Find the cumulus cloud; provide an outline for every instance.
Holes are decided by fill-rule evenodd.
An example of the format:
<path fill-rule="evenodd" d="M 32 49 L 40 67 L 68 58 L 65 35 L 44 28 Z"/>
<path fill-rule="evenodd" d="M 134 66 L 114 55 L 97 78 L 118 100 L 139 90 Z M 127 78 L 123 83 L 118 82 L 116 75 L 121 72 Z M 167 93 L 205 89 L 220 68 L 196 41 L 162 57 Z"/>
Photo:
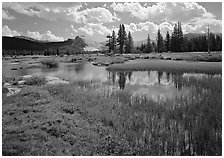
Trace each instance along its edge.
<path fill-rule="evenodd" d="M 78 4 L 74 5 L 70 7 L 64 7 L 52 5 L 49 5 L 49 3 L 43 3 L 29 2 L 31 3 L 25 2 L 3 2 L 2 6 L 5 10 L 9 9 L 13 10 L 18 13 L 27 15 L 28 16 L 35 16 L 43 18 L 49 20 L 54 20 L 60 18 L 70 20 L 73 18 L 71 17 L 70 17 L 66 14 L 69 13 L 71 11 L 76 11 L 82 7 L 82 5 Z"/>
<path fill-rule="evenodd" d="M 28 30 L 27 32 L 27 36 L 34 39 L 41 40 L 43 36 L 42 34 L 41 34 L 37 31 L 32 32 Z"/>
<path fill-rule="evenodd" d="M 124 25 L 127 32 L 131 31 L 130 32 L 132 33 L 137 31 L 141 31 L 136 27 L 138 26 L 134 23 L 130 23 L 129 25 L 125 24 Z"/>
<path fill-rule="evenodd" d="M 78 30 L 83 32 L 90 36 L 91 36 L 95 34 L 96 34 L 100 35 L 105 36 L 111 33 L 112 32 L 110 28 L 109 30 L 106 26 L 104 26 L 101 24 L 89 23 L 83 27 L 80 27 Z"/>
<path fill-rule="evenodd" d="M 2 19 L 12 20 L 16 18 L 12 15 L 6 10 L 2 9 Z"/>
<path fill-rule="evenodd" d="M 4 25 L 2 28 L 2 36 L 10 36 L 10 37 L 14 36 L 18 36 L 21 34 L 15 30 L 11 30 L 7 25 Z"/>
<path fill-rule="evenodd" d="M 78 30 L 77 31 L 71 23 L 71 27 L 72 31 L 77 32 Z"/>
<path fill-rule="evenodd" d="M 47 30 L 49 31 L 47 31 L 43 34 L 42 34 L 37 31 L 32 32 L 28 30 L 27 32 L 27 36 L 38 40 L 49 41 L 53 42 L 58 41 L 64 41 L 64 38 L 63 37 L 59 37 L 51 33 L 51 31 Z"/>
<path fill-rule="evenodd" d="M 72 15 L 74 19 L 75 22 L 82 23 L 80 22 L 87 23 L 103 23 L 119 21 L 120 20 L 116 15 L 116 14 L 113 15 L 109 10 L 101 7 L 96 7 L 98 8 L 93 8 L 89 9 L 88 7 L 87 9 L 80 11 L 72 10 L 71 9 L 67 15 Z"/>
<path fill-rule="evenodd" d="M 139 3 L 131 3 L 125 2 L 127 3 L 112 3 L 110 7 L 114 10 L 118 12 L 127 12 L 131 14 L 134 17 L 138 18 L 142 20 L 171 21 L 175 22 L 179 21 L 183 22 L 191 20 L 193 18 L 208 16 L 208 15 L 214 17 L 211 13 L 207 12 L 205 8 L 197 3 L 195 2 L 160 2 L 153 5 L 152 6 L 144 5 L 143 6 Z"/>
<path fill-rule="evenodd" d="M 2 6 L 5 9 L 9 9 L 9 8 L 13 10 L 18 13 L 25 14 L 29 16 L 31 16 L 35 15 L 40 16 L 41 10 L 42 8 L 38 5 L 35 4 L 37 3 L 25 3 L 9 2 L 4 2 L 3 1 Z"/>
<path fill-rule="evenodd" d="M 153 40 L 154 39 L 156 38 L 158 29 L 162 30 L 161 31 L 161 33 L 165 38 L 165 36 L 167 32 L 167 30 L 170 34 L 173 30 L 173 26 L 175 25 L 171 25 L 173 24 L 167 22 L 163 22 L 159 24 L 157 24 L 153 22 L 147 21 L 149 22 L 143 22 L 135 23 L 125 24 L 125 27 L 127 32 L 130 31 L 132 33 L 139 32 L 143 32 L 147 34 L 150 34 L 150 36 Z"/>
<path fill-rule="evenodd" d="M 58 6 L 56 7 L 41 3 L 33 3 L 35 2 L 29 3 L 8 2 L 4 2 L 2 7 L 6 10 L 7 9 L 11 9 L 18 13 L 23 14 L 30 16 L 36 16 L 50 20 L 54 20 L 59 18 L 68 20 L 73 21 L 79 23 L 104 23 L 117 21 L 121 20 L 115 15 L 117 14 L 112 14 L 108 9 L 101 7 L 93 8 L 89 9 L 89 8 L 83 10 L 79 10 L 82 8 L 82 5 L 77 3 L 74 5 L 70 7 L 66 7 Z"/>

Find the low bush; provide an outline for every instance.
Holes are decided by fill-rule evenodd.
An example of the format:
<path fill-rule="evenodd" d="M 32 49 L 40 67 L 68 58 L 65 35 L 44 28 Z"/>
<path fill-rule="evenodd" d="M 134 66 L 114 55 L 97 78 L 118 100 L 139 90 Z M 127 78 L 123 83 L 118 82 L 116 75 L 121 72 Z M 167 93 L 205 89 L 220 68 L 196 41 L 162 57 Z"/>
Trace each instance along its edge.
<path fill-rule="evenodd" d="M 41 61 L 42 64 L 47 66 L 48 68 L 52 68 L 60 66 L 59 65 L 59 64 L 56 60 L 52 59 L 45 59 Z"/>
<path fill-rule="evenodd" d="M 26 78 L 25 84 L 28 85 L 44 85 L 46 82 L 46 78 L 43 76 L 33 76 L 31 77 L 27 79 Z"/>

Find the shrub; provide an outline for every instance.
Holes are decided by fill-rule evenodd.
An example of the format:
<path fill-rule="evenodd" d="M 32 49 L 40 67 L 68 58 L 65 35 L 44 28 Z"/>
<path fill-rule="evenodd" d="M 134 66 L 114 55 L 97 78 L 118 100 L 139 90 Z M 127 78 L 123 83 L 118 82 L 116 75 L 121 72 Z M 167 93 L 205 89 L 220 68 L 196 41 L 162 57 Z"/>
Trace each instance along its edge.
<path fill-rule="evenodd" d="M 25 84 L 28 85 L 44 85 L 46 82 L 46 78 L 42 76 L 33 76 L 31 77 L 27 79 L 26 78 Z"/>
<path fill-rule="evenodd" d="M 4 87 L 2 87 L 2 93 L 8 93 L 9 92 L 8 88 Z"/>
<path fill-rule="evenodd" d="M 59 65 L 59 63 L 53 59 L 45 59 L 41 61 L 42 64 L 47 66 L 48 68 L 52 68 L 60 66 Z"/>

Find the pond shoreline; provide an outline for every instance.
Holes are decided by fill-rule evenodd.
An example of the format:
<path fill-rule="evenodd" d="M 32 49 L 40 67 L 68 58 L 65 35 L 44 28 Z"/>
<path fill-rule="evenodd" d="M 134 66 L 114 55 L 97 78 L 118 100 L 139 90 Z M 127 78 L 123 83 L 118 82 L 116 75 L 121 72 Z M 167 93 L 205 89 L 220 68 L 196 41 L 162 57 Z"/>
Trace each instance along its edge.
<path fill-rule="evenodd" d="M 112 71 L 133 71 L 137 70 L 141 71 L 146 70 L 163 71 L 172 72 L 180 72 L 199 73 L 217 74 L 221 74 L 222 72 L 222 63 L 218 62 L 200 62 L 180 61 L 160 60 L 155 60 L 151 59 L 151 60 L 144 61 L 146 60 L 139 60 L 133 63 L 129 62 L 122 64 L 111 65 L 107 67 L 107 70 Z"/>

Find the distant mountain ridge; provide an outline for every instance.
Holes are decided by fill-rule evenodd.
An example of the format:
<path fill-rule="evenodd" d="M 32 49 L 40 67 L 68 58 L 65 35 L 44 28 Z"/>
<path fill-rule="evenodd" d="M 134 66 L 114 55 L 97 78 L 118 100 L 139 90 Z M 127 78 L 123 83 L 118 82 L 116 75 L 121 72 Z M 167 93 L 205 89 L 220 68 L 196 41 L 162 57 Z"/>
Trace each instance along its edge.
<path fill-rule="evenodd" d="M 42 41 L 31 38 L 24 36 L 17 36 L 11 37 L 3 36 L 2 39 L 2 46 L 3 50 L 20 50 L 37 51 L 49 49 L 57 49 L 65 51 L 70 51 L 74 52 L 81 51 L 96 51 L 101 50 L 104 46 L 103 44 L 84 37 L 85 36 L 76 36 L 76 38 L 74 39 L 69 39 L 65 41 L 56 42 Z"/>

